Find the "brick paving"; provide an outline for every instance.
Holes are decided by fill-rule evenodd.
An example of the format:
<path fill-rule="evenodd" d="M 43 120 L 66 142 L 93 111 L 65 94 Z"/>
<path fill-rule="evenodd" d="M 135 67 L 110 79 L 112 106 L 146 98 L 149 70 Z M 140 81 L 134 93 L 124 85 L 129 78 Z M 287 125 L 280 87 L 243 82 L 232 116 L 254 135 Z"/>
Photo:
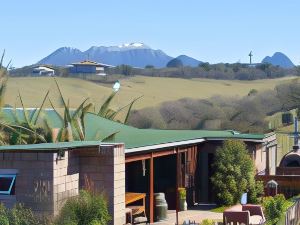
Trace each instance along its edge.
<path fill-rule="evenodd" d="M 223 213 L 218 213 L 212 212 L 209 210 L 213 207 L 207 206 L 196 206 L 186 211 L 179 212 L 179 224 L 181 224 L 185 221 L 194 221 L 199 224 L 202 220 L 206 219 L 210 219 L 218 221 L 222 221 L 223 217 Z M 153 223 L 153 225 L 174 225 L 176 222 L 176 214 L 175 210 L 172 210 L 168 211 L 168 220 L 166 221 Z"/>

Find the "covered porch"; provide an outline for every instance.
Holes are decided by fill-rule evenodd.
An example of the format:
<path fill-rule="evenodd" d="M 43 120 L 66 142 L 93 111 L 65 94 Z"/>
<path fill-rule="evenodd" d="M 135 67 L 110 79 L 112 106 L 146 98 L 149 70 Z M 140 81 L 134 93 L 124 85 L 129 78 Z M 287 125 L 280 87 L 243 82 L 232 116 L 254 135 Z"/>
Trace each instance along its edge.
<path fill-rule="evenodd" d="M 200 144 L 194 144 L 192 145 L 162 149 L 142 154 L 138 154 L 126 155 L 126 162 L 125 171 L 126 183 L 125 187 L 126 193 L 145 193 L 145 214 L 152 224 L 155 220 L 155 200 L 154 193 L 164 193 L 166 201 L 168 205 L 169 213 L 176 210 L 178 195 L 176 191 L 178 187 L 184 187 L 187 191 L 187 202 L 191 207 L 197 200 L 197 189 L 195 185 L 195 176 L 198 164 L 198 153 L 200 148 Z M 134 204 L 142 204 L 142 201 L 138 201 Z"/>

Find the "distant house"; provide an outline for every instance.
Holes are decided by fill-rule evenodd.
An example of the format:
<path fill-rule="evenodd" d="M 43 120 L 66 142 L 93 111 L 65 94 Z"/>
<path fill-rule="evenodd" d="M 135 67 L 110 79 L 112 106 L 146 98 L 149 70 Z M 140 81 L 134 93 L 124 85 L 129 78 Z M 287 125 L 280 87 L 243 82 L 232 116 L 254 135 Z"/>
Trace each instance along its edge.
<path fill-rule="evenodd" d="M 55 70 L 52 68 L 48 66 L 36 66 L 38 67 L 34 67 L 32 71 L 32 73 L 37 75 L 44 76 L 54 76 L 55 74 Z"/>
<path fill-rule="evenodd" d="M 87 60 L 77 63 L 72 63 L 69 69 L 70 73 L 76 74 L 83 74 L 81 73 L 88 74 L 94 74 L 102 76 L 106 76 L 106 74 L 104 71 L 105 68 L 110 67 L 109 65 L 99 63 L 92 61 Z"/>

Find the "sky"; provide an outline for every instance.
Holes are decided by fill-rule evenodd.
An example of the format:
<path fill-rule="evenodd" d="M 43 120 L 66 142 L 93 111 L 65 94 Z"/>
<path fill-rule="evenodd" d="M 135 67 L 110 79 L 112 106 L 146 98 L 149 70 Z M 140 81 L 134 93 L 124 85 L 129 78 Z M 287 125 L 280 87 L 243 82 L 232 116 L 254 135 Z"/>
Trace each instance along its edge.
<path fill-rule="evenodd" d="M 300 31 L 299 27 L 300 17 L 300 0 L 253 0 L 249 1 L 235 0 L 172 0 L 109 0 L 105 1 L 97 0 L 72 1 L 62 0 L 41 1 L 33 0 L 20 1 L 16 0 L 2 0 L 0 14 L 1 27 L 0 36 L 0 51 L 6 49 L 6 61 L 12 60 L 13 67 L 18 67 L 35 63 L 58 48 L 66 46 L 86 50 L 92 46 L 108 46 L 119 45 L 123 43 L 141 42 L 155 49 L 160 49 L 169 55 L 175 57 L 182 54 L 188 55 L 202 61 L 207 61 L 211 63 L 227 62 L 229 63 L 249 61 L 248 53 L 253 50 L 253 62 L 260 62 L 265 56 L 270 55 L 278 51 L 285 53 L 296 65 L 300 64 Z"/>

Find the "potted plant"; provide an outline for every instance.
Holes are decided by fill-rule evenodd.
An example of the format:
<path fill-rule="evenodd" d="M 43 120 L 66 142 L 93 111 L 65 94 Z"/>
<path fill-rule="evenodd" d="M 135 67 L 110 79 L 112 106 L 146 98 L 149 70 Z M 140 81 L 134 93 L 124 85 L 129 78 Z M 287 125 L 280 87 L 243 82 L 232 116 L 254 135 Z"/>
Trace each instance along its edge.
<path fill-rule="evenodd" d="M 186 211 L 187 209 L 186 194 L 186 189 L 184 188 L 178 188 L 179 196 L 179 207 L 180 211 Z"/>

